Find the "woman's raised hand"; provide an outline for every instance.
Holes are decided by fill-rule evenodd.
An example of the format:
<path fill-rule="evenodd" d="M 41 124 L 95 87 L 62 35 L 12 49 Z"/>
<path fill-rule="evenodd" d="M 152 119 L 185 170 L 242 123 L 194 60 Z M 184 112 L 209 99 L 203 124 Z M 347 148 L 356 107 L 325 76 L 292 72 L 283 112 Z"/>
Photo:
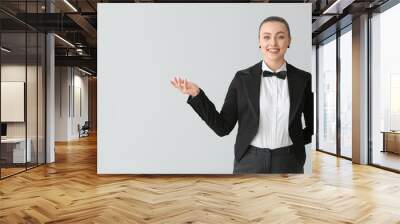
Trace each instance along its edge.
<path fill-rule="evenodd" d="M 191 82 L 186 79 L 182 80 L 184 79 L 174 77 L 174 78 L 175 79 L 171 80 L 171 84 L 176 88 L 180 90 L 182 93 L 191 95 L 193 97 L 200 93 L 200 88 L 195 84 Z"/>

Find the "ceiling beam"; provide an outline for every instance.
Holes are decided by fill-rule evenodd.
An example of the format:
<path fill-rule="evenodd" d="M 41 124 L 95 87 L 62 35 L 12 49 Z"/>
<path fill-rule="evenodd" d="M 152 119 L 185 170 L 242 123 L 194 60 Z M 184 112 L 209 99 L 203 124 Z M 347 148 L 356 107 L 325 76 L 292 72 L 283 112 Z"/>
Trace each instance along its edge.
<path fill-rule="evenodd" d="M 89 42 L 90 46 L 96 46 L 97 38 L 97 31 L 88 21 L 88 20 L 81 15 L 79 14 L 74 13 L 72 14 L 67 14 L 67 16 L 83 29 L 85 32 L 90 38 L 85 39 Z"/>
<path fill-rule="evenodd" d="M 97 69 L 97 60 L 95 57 L 85 56 L 55 56 L 55 65 L 58 66 L 76 66 L 87 67 L 91 69 L 92 71 L 96 71 Z"/>

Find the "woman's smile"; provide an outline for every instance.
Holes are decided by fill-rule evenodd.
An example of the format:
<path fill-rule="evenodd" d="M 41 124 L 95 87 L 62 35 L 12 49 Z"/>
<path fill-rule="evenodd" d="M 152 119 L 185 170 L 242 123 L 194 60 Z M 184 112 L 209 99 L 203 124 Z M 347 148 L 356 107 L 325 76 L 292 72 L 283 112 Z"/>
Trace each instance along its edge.
<path fill-rule="evenodd" d="M 274 54 L 279 53 L 280 49 L 278 48 L 270 48 L 266 50 L 268 51 L 267 52 Z"/>

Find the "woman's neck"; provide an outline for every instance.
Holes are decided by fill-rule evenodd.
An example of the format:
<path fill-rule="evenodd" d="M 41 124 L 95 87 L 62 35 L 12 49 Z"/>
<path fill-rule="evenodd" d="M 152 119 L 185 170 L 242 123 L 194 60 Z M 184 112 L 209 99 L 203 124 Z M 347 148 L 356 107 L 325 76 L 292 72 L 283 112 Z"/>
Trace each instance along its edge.
<path fill-rule="evenodd" d="M 264 58 L 264 61 L 269 68 L 273 71 L 275 72 L 284 64 L 285 60 L 283 59 L 274 61 L 270 60 L 265 60 Z"/>

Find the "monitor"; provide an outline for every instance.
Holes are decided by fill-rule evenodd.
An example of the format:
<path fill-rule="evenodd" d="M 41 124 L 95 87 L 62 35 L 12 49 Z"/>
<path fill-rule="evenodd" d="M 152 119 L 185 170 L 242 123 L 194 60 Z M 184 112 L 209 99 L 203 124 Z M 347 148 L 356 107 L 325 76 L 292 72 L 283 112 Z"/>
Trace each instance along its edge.
<path fill-rule="evenodd" d="M 5 123 L 1 123 L 1 136 L 7 136 L 7 124 Z"/>

